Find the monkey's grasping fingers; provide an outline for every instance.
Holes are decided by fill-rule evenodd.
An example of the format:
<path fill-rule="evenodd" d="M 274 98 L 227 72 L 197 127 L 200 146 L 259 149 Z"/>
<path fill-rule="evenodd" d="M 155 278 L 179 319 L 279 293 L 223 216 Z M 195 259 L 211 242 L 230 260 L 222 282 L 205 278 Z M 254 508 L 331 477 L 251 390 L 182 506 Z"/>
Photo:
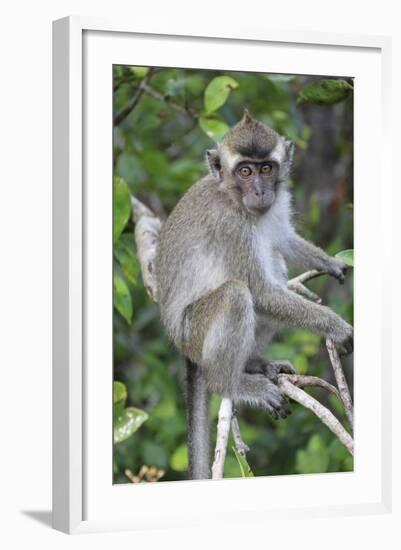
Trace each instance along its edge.
<path fill-rule="evenodd" d="M 349 267 L 348 265 L 343 262 L 336 260 L 335 264 L 329 269 L 328 273 L 339 281 L 340 284 L 344 284 L 345 280 L 345 277 L 348 271 Z"/>

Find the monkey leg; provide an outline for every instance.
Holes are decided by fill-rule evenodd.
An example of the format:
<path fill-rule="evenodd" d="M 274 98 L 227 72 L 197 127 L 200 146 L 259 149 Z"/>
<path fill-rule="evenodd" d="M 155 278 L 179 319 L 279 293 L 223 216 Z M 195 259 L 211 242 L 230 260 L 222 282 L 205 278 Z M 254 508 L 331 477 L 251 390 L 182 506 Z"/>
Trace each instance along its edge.
<path fill-rule="evenodd" d="M 274 416 L 280 415 L 284 416 L 288 413 L 285 401 L 278 387 L 268 377 L 245 373 L 245 367 L 255 348 L 255 313 L 251 294 L 245 283 L 235 280 L 229 280 L 191 305 L 186 316 L 186 327 L 184 331 L 184 352 L 192 361 L 201 366 L 204 370 L 208 386 L 210 390 L 231 398 L 237 404 L 244 403 L 265 408 Z"/>

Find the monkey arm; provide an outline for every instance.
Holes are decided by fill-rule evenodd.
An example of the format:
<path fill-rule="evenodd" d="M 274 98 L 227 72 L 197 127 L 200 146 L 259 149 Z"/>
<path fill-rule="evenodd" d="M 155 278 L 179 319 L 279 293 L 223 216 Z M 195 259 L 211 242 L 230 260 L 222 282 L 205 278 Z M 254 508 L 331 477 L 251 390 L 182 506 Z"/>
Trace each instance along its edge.
<path fill-rule="evenodd" d="M 260 298 L 255 301 L 256 309 L 264 312 L 276 322 L 285 327 L 295 328 L 300 327 L 310 330 L 333 340 L 341 353 L 348 353 L 352 351 L 353 343 L 353 330 L 350 325 L 328 307 L 316 304 L 288 290 L 275 287 L 270 287 L 265 283 L 259 281 L 264 287 L 262 291 L 256 293 Z"/>
<path fill-rule="evenodd" d="M 284 248 L 284 255 L 287 262 L 303 269 L 315 269 L 322 272 L 326 272 L 330 275 L 336 278 L 343 284 L 347 266 L 342 261 L 328 255 L 323 250 L 312 243 L 304 239 L 294 232 Z"/>

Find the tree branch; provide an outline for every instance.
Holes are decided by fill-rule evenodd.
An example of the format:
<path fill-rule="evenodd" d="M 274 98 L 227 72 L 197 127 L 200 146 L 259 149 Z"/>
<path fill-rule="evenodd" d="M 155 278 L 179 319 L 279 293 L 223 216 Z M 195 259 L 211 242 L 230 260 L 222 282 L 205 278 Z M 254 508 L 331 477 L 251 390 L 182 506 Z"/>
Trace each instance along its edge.
<path fill-rule="evenodd" d="M 325 389 L 329 391 L 335 395 L 341 402 L 341 397 L 339 391 L 332 385 L 326 381 L 318 377 L 314 376 L 310 376 L 295 374 L 291 375 L 286 375 L 286 378 L 294 385 L 302 389 L 308 386 L 320 387 Z"/>
<path fill-rule="evenodd" d="M 334 415 L 325 407 L 315 399 L 301 389 L 295 386 L 288 380 L 287 375 L 279 375 L 279 385 L 281 392 L 310 410 L 333 432 L 352 455 L 353 455 L 353 440 L 351 436 L 343 427 Z"/>
<path fill-rule="evenodd" d="M 320 304 L 322 301 L 320 297 L 302 284 L 326 273 L 315 270 L 310 270 L 292 279 L 287 282 L 287 287 L 291 290 L 302 296 L 315 302 Z"/>
<path fill-rule="evenodd" d="M 353 429 L 353 405 L 350 393 L 348 386 L 342 367 L 338 353 L 333 342 L 329 339 L 326 340 L 326 345 L 330 359 L 334 372 L 335 377 L 339 391 L 340 397 L 344 407 L 346 415 L 350 424 L 352 431 Z"/>
<path fill-rule="evenodd" d="M 142 96 L 145 91 L 146 86 L 157 71 L 157 68 L 154 67 L 149 69 L 148 73 L 145 76 L 140 83 L 136 92 L 132 98 L 128 102 L 124 108 L 115 116 L 113 121 L 115 126 L 119 124 L 131 113 L 138 103 Z"/>
<path fill-rule="evenodd" d="M 247 452 L 250 450 L 243 440 L 241 434 L 237 416 L 235 408 L 233 410 L 231 422 L 231 430 L 233 437 L 235 446 L 239 454 L 245 457 Z"/>
<path fill-rule="evenodd" d="M 217 480 L 223 478 L 225 460 L 228 440 L 232 418 L 233 405 L 231 399 L 227 398 L 222 398 L 219 412 L 214 460 L 212 467 L 212 479 Z"/>
<path fill-rule="evenodd" d="M 198 118 L 198 114 L 189 109 L 188 109 L 181 105 L 177 103 L 173 100 L 167 96 L 165 96 L 147 84 L 145 84 L 144 89 L 145 93 L 151 97 L 170 106 L 176 110 L 190 117 L 195 122 Z"/>

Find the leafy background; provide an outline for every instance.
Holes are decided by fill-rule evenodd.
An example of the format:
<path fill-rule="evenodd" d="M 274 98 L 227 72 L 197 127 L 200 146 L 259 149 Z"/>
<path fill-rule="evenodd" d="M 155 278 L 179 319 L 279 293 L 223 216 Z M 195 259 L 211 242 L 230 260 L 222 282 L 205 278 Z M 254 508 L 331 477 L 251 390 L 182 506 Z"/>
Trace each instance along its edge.
<path fill-rule="evenodd" d="M 121 483 L 186 479 L 187 461 L 185 395 L 185 377 L 183 361 L 166 338 L 160 323 L 158 309 L 145 292 L 139 271 L 131 218 L 130 195 L 135 195 L 164 219 L 190 185 L 205 174 L 204 151 L 223 136 L 227 129 L 241 118 L 245 106 L 257 118 L 294 141 L 296 149 L 291 185 L 295 200 L 295 221 L 300 233 L 334 255 L 353 246 L 353 80 L 328 77 L 121 66 L 113 66 L 114 106 L 114 418 L 114 482 Z M 294 403 L 291 417 L 275 421 L 262 411 L 243 407 L 239 417 L 243 438 L 250 447 L 248 461 L 255 475 L 270 475 L 346 471 L 353 470 L 352 459 L 339 442 L 314 415 Z M 314 374 L 333 382 L 324 343 L 319 336 L 303 330 L 289 330 L 282 333 L 270 347 L 268 356 L 274 359 L 290 359 L 300 373 Z M 319 293 L 327 304 L 349 321 L 353 320 L 352 271 L 343 287 L 325 277 L 311 281 L 310 288 Z M 315 388 L 309 391 L 330 408 L 347 428 L 347 422 L 342 407 L 335 397 Z M 226 459 L 225 477 L 243 476 L 244 465 L 230 448 Z M 211 406 L 213 422 L 215 426 L 220 399 L 213 395 Z M 344 360 L 346 375 L 352 387 L 352 358 Z"/>

